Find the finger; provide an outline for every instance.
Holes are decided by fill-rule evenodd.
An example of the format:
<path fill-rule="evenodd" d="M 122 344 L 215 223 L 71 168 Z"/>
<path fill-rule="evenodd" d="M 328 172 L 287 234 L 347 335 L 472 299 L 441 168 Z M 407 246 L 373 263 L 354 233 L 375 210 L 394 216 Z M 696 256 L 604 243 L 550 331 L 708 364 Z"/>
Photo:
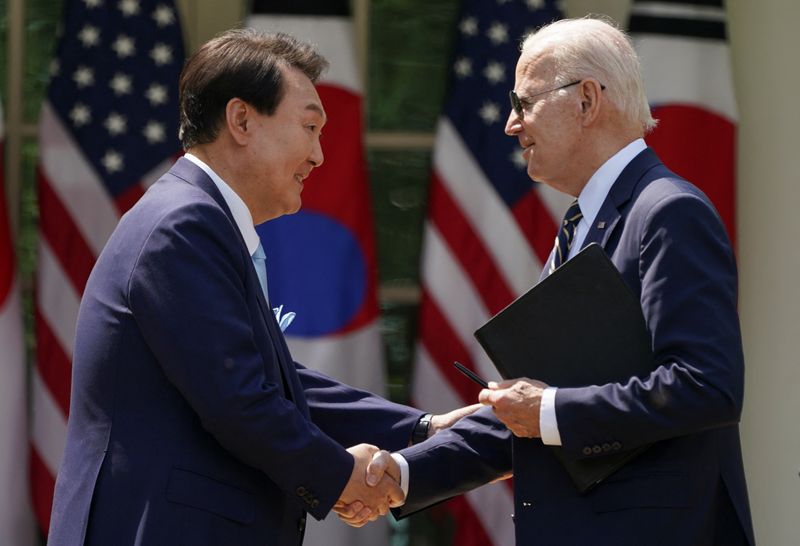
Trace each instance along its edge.
<path fill-rule="evenodd" d="M 361 509 L 354 513 L 350 515 L 344 515 L 337 512 L 341 520 L 350 525 L 355 526 L 360 526 L 366 523 L 373 515 L 373 511 L 369 508 L 362 505 Z"/>
<path fill-rule="evenodd" d="M 338 501 L 334 506 L 333 510 L 341 516 L 348 518 L 354 518 L 358 513 L 364 509 L 363 503 L 359 501 L 355 501 L 352 503 L 348 504 L 341 501 Z"/>
<path fill-rule="evenodd" d="M 478 399 L 481 404 L 486 405 L 491 405 L 490 397 L 494 391 L 487 389 L 482 389 L 479 393 Z M 490 387 L 492 385 L 490 382 Z"/>
<path fill-rule="evenodd" d="M 388 504 L 391 506 L 397 506 L 402 505 L 405 501 L 405 496 L 399 484 L 387 476 L 385 476 L 382 481 L 381 484 L 385 489 L 388 499 Z"/>
<path fill-rule="evenodd" d="M 391 455 L 385 451 L 379 451 L 372 455 L 372 459 L 368 465 L 366 471 L 366 482 L 369 486 L 373 487 L 379 483 L 383 477 L 390 463 Z"/>

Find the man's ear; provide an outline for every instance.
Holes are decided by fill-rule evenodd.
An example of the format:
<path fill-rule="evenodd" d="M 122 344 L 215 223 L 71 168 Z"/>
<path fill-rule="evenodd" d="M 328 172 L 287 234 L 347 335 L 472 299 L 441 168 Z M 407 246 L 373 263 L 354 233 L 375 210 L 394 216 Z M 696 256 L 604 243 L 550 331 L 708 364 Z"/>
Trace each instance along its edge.
<path fill-rule="evenodd" d="M 587 78 L 581 82 L 579 89 L 581 105 L 581 112 L 583 119 L 583 124 L 588 125 L 592 124 L 598 116 L 600 111 L 600 104 L 602 99 L 601 95 L 603 91 L 603 87 L 598 81 L 593 78 Z"/>
<path fill-rule="evenodd" d="M 248 131 L 253 109 L 251 105 L 238 98 L 233 98 L 228 101 L 225 110 L 225 125 L 229 133 L 235 142 L 240 145 L 245 145 L 249 141 L 251 133 Z"/>

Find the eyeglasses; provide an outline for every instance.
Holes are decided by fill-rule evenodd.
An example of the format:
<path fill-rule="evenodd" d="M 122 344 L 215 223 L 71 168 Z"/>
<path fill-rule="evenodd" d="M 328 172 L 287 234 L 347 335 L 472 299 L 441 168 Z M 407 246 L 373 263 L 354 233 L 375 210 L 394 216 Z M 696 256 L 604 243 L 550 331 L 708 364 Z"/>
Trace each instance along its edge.
<path fill-rule="evenodd" d="M 513 110 L 520 118 L 524 117 L 524 107 L 523 103 L 530 103 L 531 99 L 549 93 L 570 87 L 580 83 L 584 80 L 581 79 L 550 89 L 533 94 L 526 97 L 520 98 L 514 90 L 509 91 L 509 96 L 511 104 Z M 605 86 L 601 83 L 601 90 L 605 90 Z"/>

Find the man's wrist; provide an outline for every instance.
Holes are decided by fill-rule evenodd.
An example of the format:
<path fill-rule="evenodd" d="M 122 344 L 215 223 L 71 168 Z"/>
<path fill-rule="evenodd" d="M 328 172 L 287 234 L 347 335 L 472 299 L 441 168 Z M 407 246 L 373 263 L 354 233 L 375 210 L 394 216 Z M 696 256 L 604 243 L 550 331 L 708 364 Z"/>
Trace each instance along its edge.
<path fill-rule="evenodd" d="M 392 453 L 391 456 L 395 461 L 397 463 L 400 470 L 400 486 L 405 498 L 408 496 L 409 482 L 409 467 L 408 463 L 404 457 L 398 453 Z"/>
<path fill-rule="evenodd" d="M 428 438 L 431 426 L 431 422 L 433 415 L 428 412 L 421 417 L 415 426 L 412 433 L 411 444 L 414 445 L 423 442 Z"/>
<path fill-rule="evenodd" d="M 557 388 L 553 387 L 547 387 L 543 392 L 540 404 L 540 413 L 539 417 L 540 423 L 540 433 L 542 441 L 545 445 L 553 445 L 558 446 L 562 445 L 556 416 L 555 405 L 555 400 Z"/>

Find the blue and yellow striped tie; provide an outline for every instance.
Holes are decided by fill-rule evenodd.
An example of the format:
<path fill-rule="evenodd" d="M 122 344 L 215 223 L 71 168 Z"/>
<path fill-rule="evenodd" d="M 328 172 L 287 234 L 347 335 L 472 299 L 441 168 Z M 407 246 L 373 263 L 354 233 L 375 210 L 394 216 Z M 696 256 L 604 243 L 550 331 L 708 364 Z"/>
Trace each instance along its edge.
<path fill-rule="evenodd" d="M 579 222 L 583 215 L 579 206 L 577 198 L 567 209 L 558 234 L 555 240 L 555 245 L 553 253 L 553 259 L 551 260 L 549 272 L 551 274 L 567 260 L 572 243 L 574 239 L 576 229 Z"/>

